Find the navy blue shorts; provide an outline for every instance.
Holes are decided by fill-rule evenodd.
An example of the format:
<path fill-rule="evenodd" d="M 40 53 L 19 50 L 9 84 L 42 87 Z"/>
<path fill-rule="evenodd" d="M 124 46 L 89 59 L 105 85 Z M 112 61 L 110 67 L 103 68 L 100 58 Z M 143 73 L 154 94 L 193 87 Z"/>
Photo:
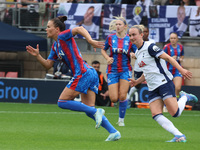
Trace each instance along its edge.
<path fill-rule="evenodd" d="M 140 72 L 134 71 L 134 76 L 135 80 L 136 80 L 142 76 L 143 72 Z"/>
<path fill-rule="evenodd" d="M 163 101 L 168 98 L 175 97 L 176 97 L 175 91 L 175 87 L 173 82 L 171 81 L 167 82 L 167 83 L 160 86 L 154 90 L 153 91 L 149 91 L 148 98 L 149 103 L 150 103 L 158 99 L 163 99 Z"/>

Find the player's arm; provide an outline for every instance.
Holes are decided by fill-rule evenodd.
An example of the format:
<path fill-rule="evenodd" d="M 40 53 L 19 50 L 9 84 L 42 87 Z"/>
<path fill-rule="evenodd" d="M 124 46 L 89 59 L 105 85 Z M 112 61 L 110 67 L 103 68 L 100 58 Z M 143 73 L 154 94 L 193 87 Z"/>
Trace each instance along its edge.
<path fill-rule="evenodd" d="M 179 61 L 182 62 L 184 58 L 184 56 L 180 56 L 180 57 Z"/>
<path fill-rule="evenodd" d="M 131 87 L 136 86 L 139 84 L 140 84 L 145 81 L 144 73 L 143 75 L 142 73 L 141 77 L 136 80 L 134 79 L 130 79 L 129 78 Z"/>
<path fill-rule="evenodd" d="M 179 65 L 177 61 L 170 56 L 164 52 L 165 53 L 163 53 L 158 57 L 161 58 L 168 62 L 173 66 L 178 69 L 181 74 L 186 78 L 190 80 L 192 77 L 192 73 L 189 71 L 183 68 Z"/>
<path fill-rule="evenodd" d="M 85 38 L 93 47 L 96 52 L 96 48 L 104 48 L 104 42 L 100 41 L 93 40 L 88 32 L 84 27 L 80 26 L 81 27 L 76 27 L 72 29 L 72 34 L 74 35 L 79 34 L 83 36 L 84 38 L 85 36 Z"/>
<path fill-rule="evenodd" d="M 131 52 L 130 53 L 131 58 L 136 59 L 135 53 Z"/>
<path fill-rule="evenodd" d="M 35 56 L 38 61 L 47 69 L 49 69 L 53 66 L 54 62 L 54 61 L 47 59 L 47 60 L 42 57 L 39 52 L 39 46 L 37 43 L 37 48 L 36 49 L 31 46 L 30 45 L 26 46 L 27 52 L 29 52 L 31 55 Z"/>
<path fill-rule="evenodd" d="M 107 50 L 101 49 L 101 53 L 106 60 L 108 65 L 113 63 L 114 61 L 113 57 L 109 57 L 109 56 L 106 51 Z"/>

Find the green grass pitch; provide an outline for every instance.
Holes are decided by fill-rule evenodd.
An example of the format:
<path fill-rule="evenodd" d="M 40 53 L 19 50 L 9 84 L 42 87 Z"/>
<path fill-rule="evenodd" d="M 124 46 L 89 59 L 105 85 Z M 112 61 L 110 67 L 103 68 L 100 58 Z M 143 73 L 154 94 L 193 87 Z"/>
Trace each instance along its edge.
<path fill-rule="evenodd" d="M 167 113 L 163 114 L 170 119 L 178 129 L 186 135 L 187 139 L 187 143 L 170 143 L 164 142 L 173 138 L 173 136 L 161 127 L 152 119 L 149 109 L 143 109 L 131 108 L 127 110 L 125 121 L 125 127 L 120 127 L 116 125 L 118 118 L 118 109 L 114 107 L 103 107 L 106 112 L 106 116 L 116 129 L 120 131 L 122 136 L 120 140 L 113 142 L 106 142 L 104 141 L 109 134 L 104 128 L 95 129 L 95 122 L 83 113 L 60 109 L 57 105 L 37 104 L 4 103 L 0 103 L 0 150 L 166 150 L 196 150 L 200 149 L 200 111 L 184 111 L 181 117 L 177 118 L 172 117 Z"/>

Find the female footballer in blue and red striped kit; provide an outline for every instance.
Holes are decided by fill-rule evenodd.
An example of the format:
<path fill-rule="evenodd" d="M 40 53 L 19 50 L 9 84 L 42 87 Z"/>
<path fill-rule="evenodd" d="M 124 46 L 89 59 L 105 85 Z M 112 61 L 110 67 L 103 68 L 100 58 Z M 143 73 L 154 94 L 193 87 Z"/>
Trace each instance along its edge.
<path fill-rule="evenodd" d="M 32 55 L 36 57 L 39 62 L 47 69 L 49 69 L 53 66 L 54 62 L 58 59 L 62 60 L 66 65 L 68 65 L 71 70 L 73 76 L 71 80 L 64 89 L 61 94 L 58 101 L 58 105 L 60 108 L 67 109 L 75 111 L 85 112 L 87 116 L 88 116 L 96 121 L 96 126 L 97 130 L 101 124 L 110 134 L 106 140 L 107 141 L 114 141 L 120 139 L 121 137 L 120 133 L 113 127 L 104 115 L 105 111 L 101 108 L 95 109 L 95 97 L 98 92 L 98 87 L 99 81 L 98 76 L 95 69 L 91 67 L 83 60 L 79 49 L 73 37 L 74 35 L 79 34 L 85 37 L 86 40 L 95 48 L 103 48 L 105 43 L 93 40 L 88 32 L 82 27 L 78 27 L 71 29 L 65 30 L 65 26 L 64 22 L 68 18 L 65 16 L 59 16 L 59 17 L 49 20 L 47 26 L 47 37 L 55 40 L 52 46 L 48 59 L 44 59 L 39 53 L 39 44 L 36 49 L 30 46 L 30 45 L 26 47 L 27 51 Z M 75 101 L 74 102 L 74 98 L 81 94 L 81 102 Z"/>
<path fill-rule="evenodd" d="M 128 26 L 125 19 L 122 17 L 116 17 L 116 20 L 114 20 L 110 23 L 109 30 L 116 30 L 116 33 L 108 35 L 105 42 L 105 48 L 101 50 L 101 52 L 104 57 L 107 61 L 108 65 L 106 73 L 107 73 L 107 79 L 109 92 L 109 96 L 112 102 L 114 102 L 114 103 L 119 101 L 119 118 L 117 124 L 120 126 L 125 126 L 124 121 L 126 111 L 127 107 L 128 101 L 126 98 L 129 88 L 129 81 L 128 79 L 132 77 L 132 71 L 130 56 L 131 51 L 129 46 L 131 45 L 129 37 L 127 33 L 126 34 Z M 106 52 L 109 48 L 110 53 L 109 57 Z M 136 47 L 133 43 L 133 46 L 135 50 L 137 48 Z"/>
<path fill-rule="evenodd" d="M 184 49 L 182 45 L 178 43 L 178 37 L 177 33 L 172 32 L 170 35 L 170 43 L 166 44 L 163 49 L 164 49 L 165 53 L 166 53 L 176 60 L 179 64 L 180 65 L 183 60 L 184 56 Z M 167 63 L 167 67 L 170 72 L 171 72 L 173 76 L 173 80 L 175 87 L 175 92 L 178 99 L 179 97 L 179 92 L 181 91 L 182 81 L 182 76 L 180 72 L 173 66 L 168 62 L 165 63 Z"/>

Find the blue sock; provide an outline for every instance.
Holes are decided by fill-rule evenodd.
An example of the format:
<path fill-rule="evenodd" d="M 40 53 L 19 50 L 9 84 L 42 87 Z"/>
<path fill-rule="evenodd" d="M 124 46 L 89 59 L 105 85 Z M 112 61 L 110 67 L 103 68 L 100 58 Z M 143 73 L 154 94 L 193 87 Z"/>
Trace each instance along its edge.
<path fill-rule="evenodd" d="M 102 122 L 101 126 L 106 129 L 109 133 L 113 133 L 117 132 L 117 131 L 108 120 L 108 119 L 104 116 L 103 115 Z M 92 114 L 88 113 L 86 113 L 86 115 L 94 120 L 95 120 L 94 116 Z M 96 108 L 92 107 L 90 107 L 94 109 Z"/>
<path fill-rule="evenodd" d="M 77 101 L 69 100 L 60 100 L 59 98 L 58 102 L 58 106 L 63 109 L 68 109 L 74 111 L 78 111 L 92 114 L 93 115 L 96 113 L 97 109 L 95 108 L 93 108 L 82 103 Z"/>
<path fill-rule="evenodd" d="M 128 102 L 127 98 L 126 100 L 123 101 L 119 100 L 119 116 L 120 118 L 124 118 L 126 113 L 127 106 Z"/>

